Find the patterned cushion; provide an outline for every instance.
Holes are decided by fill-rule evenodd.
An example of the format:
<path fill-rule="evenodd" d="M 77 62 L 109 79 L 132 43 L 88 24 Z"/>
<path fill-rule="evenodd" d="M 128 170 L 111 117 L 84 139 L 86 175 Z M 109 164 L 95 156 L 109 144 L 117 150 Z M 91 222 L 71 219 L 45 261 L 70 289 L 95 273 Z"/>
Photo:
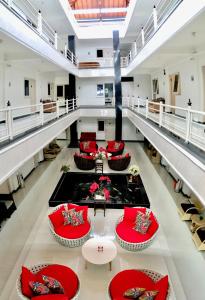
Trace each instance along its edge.
<path fill-rule="evenodd" d="M 38 282 L 30 281 L 29 284 L 31 288 L 36 295 L 46 295 L 50 293 L 50 291 L 48 287 L 43 284 Z"/>
<path fill-rule="evenodd" d="M 74 207 L 73 209 L 65 210 L 62 211 L 62 213 L 64 220 L 64 225 L 72 224 L 72 216 L 75 212 L 75 211 Z"/>
<path fill-rule="evenodd" d="M 120 146 L 121 143 L 117 142 L 115 142 L 114 147 L 115 150 L 119 150 Z"/>
<path fill-rule="evenodd" d="M 52 293 L 57 294 L 64 294 L 64 290 L 60 282 L 57 280 L 49 276 L 42 275 L 43 280 L 46 286 L 50 289 Z"/>
<path fill-rule="evenodd" d="M 74 212 L 71 216 L 71 225 L 76 226 L 78 226 L 84 223 L 83 216 L 83 212 L 82 210 L 78 212 L 74 211 Z"/>
<path fill-rule="evenodd" d="M 136 219 L 136 223 L 133 229 L 135 229 L 137 231 L 142 234 L 146 234 L 147 231 L 152 221 L 150 219 L 150 213 L 145 213 L 144 215 L 144 213 L 139 211 L 137 214 Z"/>
<path fill-rule="evenodd" d="M 132 288 L 125 291 L 123 296 L 130 299 L 138 299 L 138 297 L 142 295 L 145 291 L 145 288 L 140 288 L 136 287 L 138 288 Z"/>
<path fill-rule="evenodd" d="M 83 147 L 86 151 L 87 148 L 88 150 L 90 146 L 90 142 L 88 140 L 87 142 L 83 142 Z"/>
<path fill-rule="evenodd" d="M 152 291 L 145 291 L 143 295 L 138 298 L 140 300 L 153 300 L 158 293 L 158 291 L 154 290 Z"/>

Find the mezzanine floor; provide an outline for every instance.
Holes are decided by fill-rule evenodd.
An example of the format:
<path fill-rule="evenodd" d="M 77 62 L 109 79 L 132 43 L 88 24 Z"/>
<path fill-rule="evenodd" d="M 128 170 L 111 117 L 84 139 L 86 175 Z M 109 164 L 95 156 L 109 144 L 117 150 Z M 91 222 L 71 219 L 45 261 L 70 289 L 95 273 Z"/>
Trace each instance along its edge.
<path fill-rule="evenodd" d="M 107 292 L 108 283 L 115 274 L 121 270 L 128 268 L 146 268 L 155 270 L 163 274 L 169 274 L 172 291 L 170 299 L 191 300 L 203 300 L 205 292 L 204 280 L 205 268 L 204 255 L 196 250 L 191 238 L 188 226 L 179 219 L 172 193 L 169 186 L 166 172 L 159 176 L 156 170 L 146 155 L 141 144 L 127 143 L 126 147 L 132 156 L 132 164 L 137 163 L 141 170 L 141 176 L 153 209 L 160 223 L 159 234 L 150 248 L 138 253 L 134 253 L 121 249 L 117 244 L 118 254 L 113 263 L 113 270 L 109 273 L 107 265 L 101 266 L 89 265 L 88 269 L 84 270 L 84 263 L 81 253 L 81 248 L 68 249 L 58 244 L 50 234 L 48 226 L 47 215 L 53 209 L 48 207 L 48 200 L 61 175 L 60 168 L 66 162 L 71 164 L 71 168 L 76 171 L 72 155 L 76 149 L 64 149 L 53 162 L 40 165 L 27 180 L 25 189 L 19 190 L 14 197 L 18 199 L 18 209 L 6 223 L 0 233 L 0 300 L 15 300 L 19 299 L 16 293 L 15 283 L 22 264 L 27 265 L 42 263 L 58 263 L 68 265 L 78 273 L 81 283 L 81 291 L 80 298 L 85 300 L 94 299 L 103 300 L 108 299 Z M 122 210 L 107 210 L 105 219 L 101 211 L 97 212 L 97 216 L 93 218 L 93 211 L 91 208 L 89 212 L 93 225 L 93 234 L 104 236 L 114 240 L 114 228 L 117 218 L 122 214 Z M 163 182 L 163 176 L 166 183 Z"/>

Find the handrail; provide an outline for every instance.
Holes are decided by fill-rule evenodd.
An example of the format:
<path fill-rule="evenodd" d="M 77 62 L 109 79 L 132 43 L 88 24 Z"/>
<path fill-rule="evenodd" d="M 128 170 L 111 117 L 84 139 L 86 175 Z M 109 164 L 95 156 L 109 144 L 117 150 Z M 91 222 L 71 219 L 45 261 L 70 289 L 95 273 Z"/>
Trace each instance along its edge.
<path fill-rule="evenodd" d="M 148 42 L 155 34 L 159 29 L 166 21 L 169 17 L 181 3 L 184 0 L 159 0 L 158 2 L 153 8 L 152 14 L 149 17 L 145 23 L 142 27 L 137 29 L 138 34 L 137 35 L 135 42 L 136 46 L 128 52 L 132 54 L 131 55 L 127 55 L 128 61 L 129 62 L 130 62 L 135 58 Z"/>
<path fill-rule="evenodd" d="M 0 109 L 0 142 L 8 140 L 12 140 L 22 134 L 36 127 L 43 126 L 48 123 L 68 114 L 73 111 L 74 111 L 78 108 L 77 99 L 72 98 L 74 99 L 70 99 L 54 101 L 45 100 L 40 103 L 33 105 L 16 106 L 16 107 L 9 106 L 6 108 Z M 14 123 L 16 119 L 22 119 L 22 122 L 18 121 L 14 127 Z"/>
<path fill-rule="evenodd" d="M 76 65 L 76 63 L 77 59 L 73 53 L 69 50 L 69 51 L 73 54 L 68 56 L 66 51 L 67 45 L 62 47 L 64 48 L 62 49 L 59 48 L 59 40 L 60 40 L 64 46 L 64 44 L 63 40 L 58 37 L 57 33 L 48 23 L 42 16 L 41 11 L 36 8 L 33 4 L 31 4 L 29 0 L 0 0 L 0 3 L 4 5 L 7 8 L 17 17 L 33 30 L 36 33 L 45 41 L 63 55 L 75 65 Z"/>

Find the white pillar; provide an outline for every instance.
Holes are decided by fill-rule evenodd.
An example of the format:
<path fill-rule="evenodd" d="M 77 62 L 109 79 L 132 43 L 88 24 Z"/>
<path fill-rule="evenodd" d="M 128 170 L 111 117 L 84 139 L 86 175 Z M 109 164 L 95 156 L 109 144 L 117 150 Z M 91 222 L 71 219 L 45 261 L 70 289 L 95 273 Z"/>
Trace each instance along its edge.
<path fill-rule="evenodd" d="M 158 23 L 157 12 L 156 6 L 154 6 L 153 9 L 153 17 L 154 27 L 154 31 L 156 31 L 158 27 Z"/>
<path fill-rule="evenodd" d="M 41 12 L 39 9 L 38 16 L 38 24 L 37 29 L 40 35 L 42 35 L 42 17 Z"/>

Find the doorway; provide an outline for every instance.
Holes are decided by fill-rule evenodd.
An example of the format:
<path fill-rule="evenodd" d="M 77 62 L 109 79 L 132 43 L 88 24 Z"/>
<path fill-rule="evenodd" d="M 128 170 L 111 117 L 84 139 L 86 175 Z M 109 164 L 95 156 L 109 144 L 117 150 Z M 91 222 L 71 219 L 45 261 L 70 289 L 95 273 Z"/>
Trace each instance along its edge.
<path fill-rule="evenodd" d="M 170 101 L 170 105 L 172 106 L 176 106 L 176 96 L 174 92 L 174 86 L 175 74 L 171 74 L 173 75 L 169 75 L 169 89 Z M 175 114 L 175 108 L 171 108 L 170 112 L 174 114 Z"/>

